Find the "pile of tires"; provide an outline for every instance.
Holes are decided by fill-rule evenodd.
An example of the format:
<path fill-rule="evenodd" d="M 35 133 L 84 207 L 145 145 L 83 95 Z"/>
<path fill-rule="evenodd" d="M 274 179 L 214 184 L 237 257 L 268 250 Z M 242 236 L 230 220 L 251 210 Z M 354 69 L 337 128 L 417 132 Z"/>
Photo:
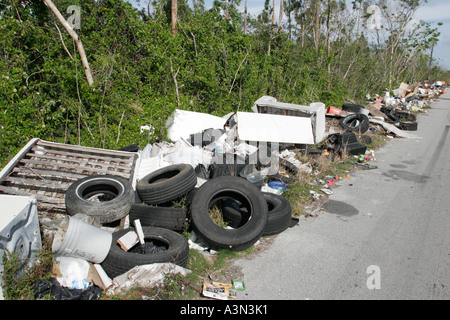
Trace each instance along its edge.
<path fill-rule="evenodd" d="M 138 244 L 127 251 L 123 250 L 116 241 L 133 229 L 129 228 L 118 230 L 112 234 L 112 240 L 110 249 L 106 257 L 101 263 L 103 268 L 109 277 L 113 278 L 139 265 L 168 262 L 185 267 L 188 261 L 189 247 L 186 237 L 181 234 L 186 222 L 188 210 L 183 207 L 171 207 L 170 202 L 178 199 L 186 194 L 194 188 L 197 182 L 196 176 L 192 167 L 188 164 L 171 166 L 155 171 L 137 182 L 136 193 L 130 182 L 119 177 L 106 175 L 89 176 L 74 182 L 69 187 L 65 196 L 66 211 L 69 215 L 84 214 L 92 217 L 98 224 L 114 224 L 128 215 L 131 224 L 134 220 L 139 219 L 143 228 L 145 245 Z M 142 196 L 144 201 L 138 198 Z"/>
<path fill-rule="evenodd" d="M 190 210 L 192 227 L 196 234 L 205 244 L 214 249 L 225 249 L 239 251 L 247 249 L 257 242 L 262 236 L 278 234 L 292 225 L 291 208 L 289 202 L 280 196 L 263 193 L 254 185 L 243 178 L 232 176 L 220 176 L 208 181 L 197 190 L 193 198 Z M 214 209 L 218 210 L 225 225 L 218 224 L 212 215 Z"/>
<path fill-rule="evenodd" d="M 208 180 L 199 188 L 195 188 L 197 183 L 197 174 L 190 164 L 178 164 L 165 167 L 149 174 L 137 182 L 135 192 L 130 182 L 116 176 L 90 176 L 74 182 L 68 189 L 65 197 L 67 213 L 73 215 L 80 213 L 94 217 L 99 224 L 107 224 L 115 222 L 129 215 L 130 224 L 139 218 L 144 233 L 145 245 L 139 244 L 127 251 L 123 250 L 116 241 L 133 229 L 129 228 L 118 230 L 112 234 L 112 242 L 108 254 L 101 264 L 106 273 L 113 278 L 139 265 L 154 263 L 170 262 L 185 267 L 188 261 L 189 249 L 187 238 L 182 233 L 186 231 L 193 231 L 199 240 L 212 249 L 245 250 L 257 242 L 260 237 L 277 234 L 294 225 L 289 202 L 281 196 L 262 192 L 254 185 L 245 179 L 237 176 L 217 176 Z M 217 224 L 212 215 L 213 208 L 218 208 L 223 224 Z"/>
<path fill-rule="evenodd" d="M 407 111 L 402 111 L 391 108 L 383 107 L 380 109 L 385 115 L 385 117 L 388 122 L 392 123 L 402 130 L 411 131 L 416 131 L 418 128 L 417 117 L 413 114 Z"/>

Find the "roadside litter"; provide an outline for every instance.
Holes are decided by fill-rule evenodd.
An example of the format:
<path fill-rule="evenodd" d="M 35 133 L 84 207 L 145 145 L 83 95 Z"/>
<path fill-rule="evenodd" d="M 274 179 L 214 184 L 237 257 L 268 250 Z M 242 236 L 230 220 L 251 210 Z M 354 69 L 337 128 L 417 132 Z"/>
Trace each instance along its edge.
<path fill-rule="evenodd" d="M 319 102 L 306 106 L 279 102 L 273 97 L 263 96 L 255 102 L 251 112 L 235 112 L 222 117 L 177 109 L 166 122 L 169 140 L 150 143 L 142 150 L 134 145 L 117 150 L 107 150 L 54 143 L 33 138 L 0 173 L 0 201 L 5 209 L 0 222 L 0 255 L 6 250 L 19 253 L 22 262 L 33 258 L 42 247 L 40 235 L 41 230 L 53 237 L 52 249 L 55 255 L 54 276 L 51 281 L 35 283 L 36 298 L 51 292 L 55 299 L 98 299 L 103 291 L 113 295 L 137 285 L 149 288 L 161 286 L 165 275 L 175 273 L 184 276 L 192 271 L 187 269 L 190 249 L 214 256 L 221 249 L 241 251 L 258 244 L 262 237 L 275 235 L 295 226 L 299 220 L 292 216 L 292 205 L 283 195 L 301 175 L 315 175 L 319 157 L 349 157 L 363 169 L 374 169 L 375 152 L 367 146 L 372 144 L 371 132 L 383 130 L 398 137 L 409 138 L 416 136 L 409 132 L 418 130 L 416 112 L 425 112 L 429 102 L 444 92 L 445 83 L 437 82 L 432 84 L 402 85 L 391 95 L 368 97 L 368 106 L 346 103 L 339 107 L 325 105 Z M 245 290 L 244 282 L 236 280 L 231 283 L 207 282 L 195 289 L 203 296 L 216 299 L 235 299 L 237 290 Z M 333 194 L 333 189 L 341 180 L 351 178 L 348 174 L 313 180 L 315 188 L 307 195 L 316 200 Z M 298 155 L 310 156 L 308 162 Z"/>

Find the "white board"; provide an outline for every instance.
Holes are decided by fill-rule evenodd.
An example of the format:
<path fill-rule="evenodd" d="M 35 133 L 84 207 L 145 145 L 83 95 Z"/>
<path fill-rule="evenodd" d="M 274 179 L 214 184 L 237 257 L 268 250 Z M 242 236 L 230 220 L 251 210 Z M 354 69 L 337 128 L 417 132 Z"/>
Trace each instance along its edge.
<path fill-rule="evenodd" d="M 243 141 L 274 142 L 285 143 L 308 144 L 314 144 L 314 138 L 311 118 L 268 114 L 241 112 L 237 112 L 236 115 L 237 130 L 238 138 Z"/>

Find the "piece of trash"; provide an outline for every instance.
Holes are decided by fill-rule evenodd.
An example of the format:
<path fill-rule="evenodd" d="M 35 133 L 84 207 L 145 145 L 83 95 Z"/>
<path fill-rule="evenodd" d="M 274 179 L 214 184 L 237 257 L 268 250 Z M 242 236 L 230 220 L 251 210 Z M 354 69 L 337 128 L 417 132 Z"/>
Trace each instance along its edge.
<path fill-rule="evenodd" d="M 331 106 L 329 106 L 326 113 L 328 115 L 341 115 L 342 111 L 342 109 Z"/>
<path fill-rule="evenodd" d="M 288 190 L 287 185 L 288 184 L 278 181 L 272 181 L 268 183 L 268 186 L 273 189 L 279 190 L 280 191 L 284 191 Z"/>
<path fill-rule="evenodd" d="M 245 286 L 244 281 L 240 280 L 233 280 L 232 283 L 233 287 L 231 287 L 235 290 L 240 291 L 245 291 Z"/>
<path fill-rule="evenodd" d="M 102 288 L 95 285 L 90 286 L 86 289 L 71 289 L 60 285 L 58 281 L 54 278 L 50 278 L 50 280 L 46 281 L 41 279 L 37 281 L 33 287 L 33 291 L 36 299 L 41 299 L 50 294 L 54 300 L 98 300 L 103 292 Z"/>
<path fill-rule="evenodd" d="M 116 276 L 113 280 L 113 286 L 106 292 L 109 294 L 116 294 L 122 291 L 126 291 L 134 287 L 150 288 L 152 289 L 156 286 L 163 285 L 166 274 L 180 274 L 184 277 L 192 271 L 172 263 L 153 263 L 149 264 L 136 266 L 123 274 Z"/>
<path fill-rule="evenodd" d="M 310 190 L 310 194 L 312 195 L 313 199 L 318 200 L 321 196 L 320 194 L 313 190 Z"/>
<path fill-rule="evenodd" d="M 57 276 L 57 280 L 62 286 L 67 287 L 73 289 L 86 289 L 89 285 L 88 280 L 89 267 L 89 263 L 85 260 L 79 258 L 69 257 L 60 256 L 55 259 L 56 263 L 53 267 L 53 271 Z"/>
<path fill-rule="evenodd" d="M 134 220 L 134 224 L 137 235 L 139 240 L 142 245 L 144 245 L 145 241 L 144 240 L 144 236 L 141 224 L 139 219 L 135 219 L 137 220 Z"/>
<path fill-rule="evenodd" d="M 139 242 L 139 238 L 137 233 L 134 231 L 129 231 L 129 232 L 117 240 L 117 241 L 122 249 L 122 250 L 127 251 L 130 249 Z"/>
<path fill-rule="evenodd" d="M 75 218 L 72 216 L 66 216 L 60 223 L 52 244 L 52 250 L 56 255 L 80 258 L 96 263 L 101 263 L 107 256 L 111 246 L 112 238 L 112 233 Z"/>
<path fill-rule="evenodd" d="M 330 195 L 334 193 L 329 189 L 323 188 L 319 190 L 323 191 L 322 192 L 328 195 Z"/>
<path fill-rule="evenodd" d="M 232 289 L 232 284 L 226 284 L 215 282 L 211 283 L 204 283 L 203 285 L 202 296 L 220 300 L 236 299 L 236 291 Z"/>

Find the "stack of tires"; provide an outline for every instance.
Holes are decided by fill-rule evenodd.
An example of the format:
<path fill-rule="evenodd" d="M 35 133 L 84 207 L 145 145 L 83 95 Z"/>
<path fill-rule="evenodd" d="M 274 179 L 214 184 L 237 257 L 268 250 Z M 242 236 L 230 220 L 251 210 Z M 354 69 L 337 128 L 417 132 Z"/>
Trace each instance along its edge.
<path fill-rule="evenodd" d="M 116 241 L 133 229 L 129 228 L 122 229 L 112 233 L 112 240 L 110 249 L 106 257 L 101 263 L 103 268 L 109 277 L 113 278 L 128 271 L 136 266 L 148 264 L 170 262 L 184 267 L 187 265 L 189 249 L 187 240 L 181 233 L 177 232 L 186 220 L 186 212 L 180 213 L 177 209 L 164 208 L 177 213 L 169 216 L 177 216 L 177 221 L 172 221 L 164 215 L 163 208 L 155 209 L 149 206 L 150 212 L 146 211 L 140 216 L 143 205 L 136 204 L 136 194 L 130 182 L 119 177 L 103 175 L 105 176 L 90 176 L 74 182 L 68 189 L 65 196 L 66 211 L 70 215 L 81 213 L 92 217 L 100 224 L 108 224 L 113 223 L 129 215 L 130 222 L 140 219 L 144 236 L 145 245 L 138 244 L 126 252 L 119 245 Z M 190 190 L 196 185 L 196 175 L 190 175 L 181 185 L 171 186 L 169 191 L 163 188 L 158 189 L 160 179 L 170 181 L 168 175 L 172 174 L 178 176 L 178 167 L 173 167 L 170 172 L 158 176 L 154 179 L 148 176 L 139 183 L 148 185 L 139 189 L 144 190 L 143 196 L 149 192 L 148 201 L 153 204 L 159 203 L 166 196 L 174 199 L 183 195 L 183 192 L 179 193 L 180 189 Z"/>
<path fill-rule="evenodd" d="M 91 176 L 77 181 L 70 186 L 65 196 L 67 213 L 71 215 L 82 213 L 93 217 L 101 224 L 112 223 L 129 215 L 130 223 L 139 218 L 144 234 L 145 244 L 151 243 L 148 250 L 141 247 L 123 251 L 116 241 L 132 229 L 126 228 L 113 233 L 110 251 L 101 264 L 108 276 L 113 278 L 139 265 L 155 263 L 170 262 L 186 267 L 189 250 L 187 239 L 182 233 L 186 231 L 194 231 L 198 238 L 212 249 L 245 250 L 258 241 L 260 237 L 280 233 L 292 225 L 291 207 L 286 199 L 278 195 L 261 192 L 256 186 L 241 177 L 231 176 L 219 176 L 205 182 L 200 188 L 196 188 L 197 175 L 190 164 L 176 164 L 156 170 L 137 182 L 135 192 L 130 182 L 116 176 Z M 211 214 L 213 208 L 219 208 L 221 218 L 225 224 L 217 224 Z"/>
<path fill-rule="evenodd" d="M 380 109 L 385 115 L 388 122 L 392 123 L 402 130 L 411 131 L 417 131 L 418 127 L 417 119 L 416 115 L 407 111 L 396 110 L 392 108 L 383 107 Z"/>

